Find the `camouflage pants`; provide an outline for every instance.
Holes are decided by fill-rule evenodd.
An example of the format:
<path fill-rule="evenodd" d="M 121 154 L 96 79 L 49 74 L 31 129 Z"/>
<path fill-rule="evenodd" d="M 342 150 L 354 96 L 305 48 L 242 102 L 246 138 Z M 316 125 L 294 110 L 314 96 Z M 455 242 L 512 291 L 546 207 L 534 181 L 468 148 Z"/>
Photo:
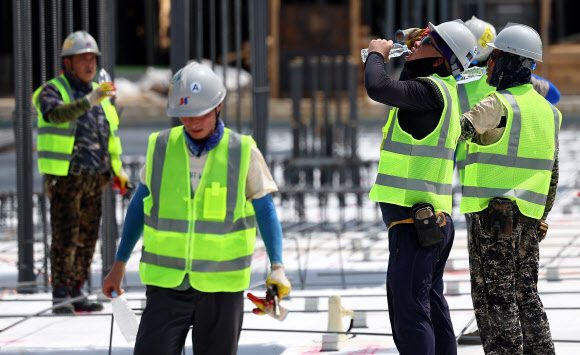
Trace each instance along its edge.
<path fill-rule="evenodd" d="M 51 202 L 50 208 L 52 233 L 51 256 L 51 270 L 53 287 L 66 285 L 71 286 L 82 285 L 90 275 L 90 268 L 99 232 L 99 226 L 101 217 L 103 189 L 109 181 L 107 175 L 77 175 L 59 176 L 46 175 L 44 180 L 45 190 Z"/>
<path fill-rule="evenodd" d="M 471 214 L 472 219 L 469 236 L 469 259 L 471 279 L 471 292 L 476 317 L 485 353 L 494 355 L 535 354 L 549 355 L 555 353 L 547 317 L 537 291 L 539 260 L 539 244 L 536 224 L 518 224 L 508 236 L 496 238 L 492 235 L 487 235 L 484 230 L 485 213 Z"/>

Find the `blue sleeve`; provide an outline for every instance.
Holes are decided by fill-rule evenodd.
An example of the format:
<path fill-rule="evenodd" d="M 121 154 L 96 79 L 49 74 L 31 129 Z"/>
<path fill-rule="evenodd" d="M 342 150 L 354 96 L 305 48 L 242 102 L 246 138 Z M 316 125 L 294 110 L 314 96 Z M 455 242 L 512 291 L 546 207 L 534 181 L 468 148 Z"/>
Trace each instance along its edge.
<path fill-rule="evenodd" d="M 150 193 L 146 185 L 140 183 L 128 206 L 123 228 L 121 240 L 116 255 L 116 260 L 124 262 L 128 261 L 135 246 L 143 232 L 144 228 L 144 214 L 143 199 Z"/>
<path fill-rule="evenodd" d="M 547 101 L 554 105 L 560 101 L 561 95 L 557 88 L 556 88 L 554 84 L 542 77 L 533 74 L 531 75 L 537 79 L 545 81 L 549 84 L 549 88 L 547 93 L 545 97 Z"/>
<path fill-rule="evenodd" d="M 282 263 L 282 229 L 278 219 L 276 210 L 273 202 L 271 196 L 268 194 L 261 198 L 252 200 L 260 233 L 264 242 L 271 263 L 278 262 Z"/>

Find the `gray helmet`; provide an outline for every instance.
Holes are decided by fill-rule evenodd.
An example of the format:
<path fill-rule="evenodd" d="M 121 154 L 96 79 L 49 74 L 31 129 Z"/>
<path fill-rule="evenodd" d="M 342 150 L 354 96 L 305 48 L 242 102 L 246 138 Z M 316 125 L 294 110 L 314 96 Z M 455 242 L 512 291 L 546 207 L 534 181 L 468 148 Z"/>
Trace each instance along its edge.
<path fill-rule="evenodd" d="M 487 43 L 494 42 L 496 38 L 497 34 L 495 27 L 491 24 L 480 19 L 474 16 L 469 20 L 464 23 L 470 30 L 473 34 L 477 40 L 478 52 L 474 59 L 481 63 L 488 58 L 490 53 L 492 52 L 493 48 L 487 45 Z"/>
<path fill-rule="evenodd" d="M 94 53 L 98 56 L 102 55 L 101 54 L 96 41 L 90 34 L 85 31 L 80 30 L 69 34 L 63 43 L 62 47 L 61 56 L 62 57 L 70 56 L 78 54 L 87 53 Z"/>
<path fill-rule="evenodd" d="M 510 53 L 518 55 L 522 57 L 530 59 L 534 61 L 542 62 L 542 52 L 543 48 L 541 39 L 537 31 L 530 27 L 522 24 L 508 23 L 498 35 L 496 39 L 493 43 L 487 43 L 487 45 L 493 48 Z"/>
<path fill-rule="evenodd" d="M 200 64 L 195 61 L 181 69 L 174 75 L 169 90 L 167 107 L 166 112 L 169 117 L 198 117 L 206 114 L 217 107 L 224 99 L 227 92 L 221 78 L 217 75 L 208 67 Z"/>
<path fill-rule="evenodd" d="M 463 70 L 467 69 L 477 54 L 477 43 L 475 37 L 462 20 L 456 20 L 452 21 L 448 21 L 436 26 L 429 22 L 428 26 L 431 31 L 437 33 L 452 51 L 456 58 L 457 59 L 449 63 L 451 66 L 453 76 L 458 76 Z M 461 65 L 457 65 L 456 61 L 458 61 Z"/>

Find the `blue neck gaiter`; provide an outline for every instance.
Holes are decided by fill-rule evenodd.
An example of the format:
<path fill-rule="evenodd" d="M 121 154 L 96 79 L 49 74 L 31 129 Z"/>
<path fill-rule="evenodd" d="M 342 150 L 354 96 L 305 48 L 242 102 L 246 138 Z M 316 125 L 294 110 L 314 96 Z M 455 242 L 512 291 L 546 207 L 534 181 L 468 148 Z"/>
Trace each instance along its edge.
<path fill-rule="evenodd" d="M 224 124 L 222 120 L 218 118 L 216 128 L 212 135 L 206 139 L 202 140 L 194 140 L 187 132 L 184 126 L 183 130 L 184 129 L 186 144 L 191 152 L 198 157 L 208 152 L 212 149 L 218 145 L 223 136 L 224 130 Z"/>

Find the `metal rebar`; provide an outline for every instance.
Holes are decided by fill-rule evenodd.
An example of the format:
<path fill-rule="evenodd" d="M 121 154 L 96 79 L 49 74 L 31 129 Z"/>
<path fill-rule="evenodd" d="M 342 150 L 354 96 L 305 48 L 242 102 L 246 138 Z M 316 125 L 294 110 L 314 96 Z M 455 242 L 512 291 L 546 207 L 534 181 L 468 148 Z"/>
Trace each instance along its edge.
<path fill-rule="evenodd" d="M 317 94 L 319 87 L 319 57 L 310 57 L 309 65 L 310 63 L 310 78 L 311 104 L 310 127 L 310 135 L 311 139 L 310 150 L 310 156 L 316 156 L 320 154 L 319 150 L 317 148 L 317 124 L 318 126 L 317 117 Z"/>
<path fill-rule="evenodd" d="M 45 9 L 45 0 L 38 0 L 39 36 L 39 48 L 40 70 L 40 82 L 42 83 L 46 82 L 46 73 L 47 69 L 46 62 L 46 32 Z"/>
<path fill-rule="evenodd" d="M 60 21 L 58 7 L 59 9 L 59 0 L 52 0 L 51 5 L 50 13 L 52 14 L 51 19 L 50 28 L 52 28 L 51 44 L 51 48 L 49 48 L 49 53 L 51 53 L 52 65 L 52 77 L 58 76 L 60 71 L 61 66 L 60 55 L 60 44 L 61 46 L 60 38 L 58 30 L 58 24 Z"/>
<path fill-rule="evenodd" d="M 201 63 L 203 56 L 203 42 L 204 38 L 203 33 L 204 26 L 203 17 L 203 0 L 196 0 L 196 57 L 198 62 Z"/>
<path fill-rule="evenodd" d="M 221 0 L 221 33 L 222 55 L 223 74 L 223 78 L 224 86 L 226 86 L 227 80 L 228 56 L 228 39 L 229 31 L 228 4 L 228 0 Z M 222 107 L 220 117 L 225 124 L 227 124 L 228 115 L 227 104 L 227 100 L 223 100 Z"/>
<path fill-rule="evenodd" d="M 189 8 L 190 0 L 171 0 L 171 12 L 170 16 L 171 20 L 171 35 L 170 58 L 170 65 L 173 75 L 178 71 L 185 66 L 189 58 L 190 49 L 189 48 L 190 40 L 189 42 L 190 21 L 189 17 L 190 13 Z M 174 116 L 171 120 L 172 126 L 176 126 L 181 125 L 180 119 Z"/>
<path fill-rule="evenodd" d="M 65 28 L 67 35 L 73 32 L 74 25 L 73 8 L 73 0 L 65 0 Z"/>
<path fill-rule="evenodd" d="M 252 108 L 253 136 L 259 149 L 265 157 L 268 155 L 267 138 L 267 133 L 269 122 L 269 102 L 270 90 L 267 72 L 268 64 L 266 40 L 268 31 L 268 0 L 255 0 L 248 3 L 250 30 L 252 88 L 253 99 L 252 104 Z"/>
<path fill-rule="evenodd" d="M 50 254 L 48 238 L 49 221 L 47 219 L 48 210 L 47 209 L 47 197 L 45 193 L 43 193 L 38 197 L 40 200 L 40 210 L 42 223 L 43 237 L 44 252 L 43 263 L 44 276 L 43 278 L 44 288 L 47 292 L 49 289 L 49 274 L 50 274 L 48 269 L 49 265 L 48 260 Z"/>
<path fill-rule="evenodd" d="M 89 23 L 89 0 L 82 0 L 80 1 L 81 5 L 81 21 L 82 29 L 90 33 L 89 28 L 90 30 Z"/>
<path fill-rule="evenodd" d="M 115 315 L 111 314 L 111 322 L 110 331 L 109 348 L 109 355 L 113 354 L 112 353 L 112 348 L 113 332 L 114 320 L 114 316 Z"/>
<path fill-rule="evenodd" d="M 210 53 L 211 65 L 213 71 L 215 68 L 217 53 L 217 48 L 216 41 L 217 43 L 216 34 L 216 1 L 213 0 L 209 1 L 210 5 L 210 14 L 209 18 L 210 32 Z"/>
<path fill-rule="evenodd" d="M 35 281 L 33 249 L 34 239 L 33 221 L 32 138 L 32 107 L 30 98 L 32 94 L 32 42 L 31 5 L 30 0 L 13 0 L 13 8 L 14 44 L 15 108 L 13 117 L 16 157 L 18 236 L 18 282 L 25 282 Z M 22 286 L 17 290 L 22 293 L 36 292 L 36 286 Z"/>
<path fill-rule="evenodd" d="M 241 0 L 235 0 L 234 18 L 235 26 L 235 41 L 236 63 L 236 86 L 237 94 L 238 98 L 236 102 L 236 127 L 238 132 L 242 133 L 242 121 L 241 106 L 242 98 L 241 78 L 242 62 L 242 15 Z"/>

